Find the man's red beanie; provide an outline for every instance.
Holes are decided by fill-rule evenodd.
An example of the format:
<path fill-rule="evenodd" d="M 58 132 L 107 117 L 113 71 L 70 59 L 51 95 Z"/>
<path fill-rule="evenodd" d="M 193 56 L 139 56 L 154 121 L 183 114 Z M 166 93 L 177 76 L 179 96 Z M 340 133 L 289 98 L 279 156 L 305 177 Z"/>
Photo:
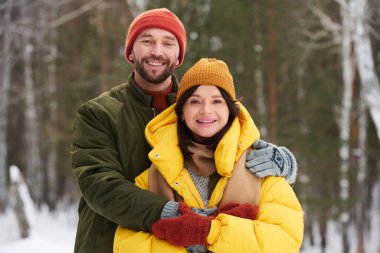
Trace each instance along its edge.
<path fill-rule="evenodd" d="M 180 52 L 179 53 L 179 65 L 183 63 L 186 47 L 186 32 L 184 27 L 182 23 L 177 16 L 167 9 L 165 8 L 161 8 L 159 9 L 153 9 L 142 13 L 136 17 L 130 25 L 126 39 L 125 46 L 125 56 L 128 61 L 134 63 L 127 58 L 131 52 L 134 42 L 136 38 L 143 30 L 151 28 L 159 28 L 171 32 L 177 39 L 179 43 Z"/>

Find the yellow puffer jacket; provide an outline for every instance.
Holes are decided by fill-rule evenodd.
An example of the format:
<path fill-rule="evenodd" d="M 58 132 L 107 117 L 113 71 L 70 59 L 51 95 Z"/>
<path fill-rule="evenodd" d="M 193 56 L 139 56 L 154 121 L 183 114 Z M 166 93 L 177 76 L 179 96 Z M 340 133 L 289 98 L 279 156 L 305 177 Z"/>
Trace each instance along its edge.
<path fill-rule="evenodd" d="M 259 213 L 256 220 L 245 219 L 224 214 L 220 214 L 212 221 L 210 230 L 207 240 L 209 244 L 208 248 L 210 252 L 222 253 L 273 252 L 290 253 L 299 252 L 303 236 L 303 212 L 297 198 L 289 184 L 281 177 L 267 177 L 261 180 L 261 185 L 259 203 Z M 178 146 L 177 127 L 176 123 L 177 119 L 173 105 L 156 117 L 146 127 L 146 137 L 153 148 L 149 155 L 149 157 L 170 186 L 182 197 L 187 205 L 191 207 L 204 208 L 201 198 L 190 176 L 183 166 L 183 157 Z M 215 160 L 218 173 L 222 176 L 215 188 L 211 196 L 209 207 L 217 206 L 221 200 L 228 181 L 231 177 L 235 162 L 239 159 L 243 152 L 251 146 L 259 137 L 258 130 L 246 109 L 239 103 L 241 109 L 240 113 L 222 139 L 215 152 Z M 165 241 L 159 239 L 149 233 L 126 229 L 119 226 L 115 234 L 114 247 L 114 253 L 161 253 L 188 252 L 185 248 L 176 247 Z M 148 189 L 148 169 L 136 178 L 136 184 L 142 188 Z"/>

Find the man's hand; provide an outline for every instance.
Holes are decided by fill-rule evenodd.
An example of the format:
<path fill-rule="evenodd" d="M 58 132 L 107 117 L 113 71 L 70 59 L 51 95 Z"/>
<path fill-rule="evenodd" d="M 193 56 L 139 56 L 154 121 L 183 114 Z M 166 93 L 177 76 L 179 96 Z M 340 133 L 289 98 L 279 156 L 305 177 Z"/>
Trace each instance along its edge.
<path fill-rule="evenodd" d="M 164 207 L 161 214 L 161 218 L 172 218 L 180 216 L 179 208 L 180 202 L 170 201 L 168 201 Z M 192 212 L 204 216 L 210 216 L 217 211 L 217 207 L 212 207 L 214 208 L 191 208 Z M 184 205 L 184 203 L 181 204 Z"/>
<path fill-rule="evenodd" d="M 252 151 L 247 154 L 246 165 L 247 168 L 258 177 L 261 178 L 268 176 L 281 176 L 285 178 L 289 184 L 293 184 L 296 180 L 298 168 L 296 160 L 292 153 L 288 149 L 284 147 L 278 147 L 273 144 L 263 141 L 260 139 L 255 143 L 253 144 L 253 148 L 257 150 Z"/>

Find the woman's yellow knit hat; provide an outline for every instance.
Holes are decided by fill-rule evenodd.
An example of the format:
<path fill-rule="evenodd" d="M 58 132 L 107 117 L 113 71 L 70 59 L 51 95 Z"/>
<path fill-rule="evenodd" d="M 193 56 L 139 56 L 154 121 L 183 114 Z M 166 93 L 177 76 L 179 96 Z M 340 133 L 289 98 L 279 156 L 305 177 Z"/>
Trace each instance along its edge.
<path fill-rule="evenodd" d="M 213 85 L 219 87 L 223 89 L 228 93 L 231 98 L 236 99 L 233 78 L 226 63 L 221 60 L 210 58 L 202 58 L 187 71 L 182 78 L 179 87 L 177 94 L 177 100 L 189 89 L 194 86 L 199 85 Z"/>

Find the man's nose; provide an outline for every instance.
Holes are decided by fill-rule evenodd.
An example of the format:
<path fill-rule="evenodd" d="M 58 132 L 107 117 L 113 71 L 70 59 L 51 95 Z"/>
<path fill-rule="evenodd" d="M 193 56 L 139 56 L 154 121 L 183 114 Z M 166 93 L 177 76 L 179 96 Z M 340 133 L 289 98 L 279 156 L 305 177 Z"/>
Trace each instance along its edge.
<path fill-rule="evenodd" d="M 163 55 L 162 46 L 160 44 L 156 44 L 152 46 L 151 50 L 151 54 L 155 56 L 161 56 Z"/>

